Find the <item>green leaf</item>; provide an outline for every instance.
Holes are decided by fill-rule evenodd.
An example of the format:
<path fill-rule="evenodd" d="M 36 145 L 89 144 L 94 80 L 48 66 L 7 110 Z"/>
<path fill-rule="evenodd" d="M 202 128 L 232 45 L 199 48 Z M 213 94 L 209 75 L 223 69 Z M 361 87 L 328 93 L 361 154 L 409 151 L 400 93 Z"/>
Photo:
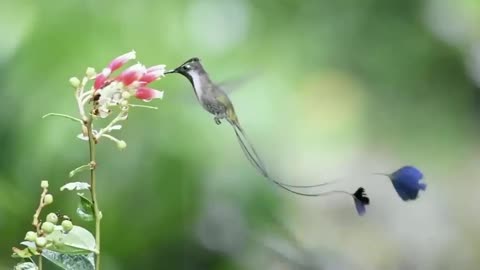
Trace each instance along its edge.
<path fill-rule="evenodd" d="M 60 188 L 60 191 L 62 191 L 66 189 L 71 191 L 74 190 L 87 190 L 90 188 L 90 184 L 89 184 L 85 182 L 71 182 L 64 185 Z"/>
<path fill-rule="evenodd" d="M 76 255 L 64 254 L 57 252 L 48 250 L 44 250 L 41 255 L 63 269 L 70 270 L 94 270 L 95 268 L 94 261 L 94 257 L 93 253 L 90 253 L 82 255 Z"/>
<path fill-rule="evenodd" d="M 76 194 L 80 197 L 80 202 L 78 207 L 76 211 L 78 216 L 83 220 L 86 221 L 93 221 L 95 217 L 94 214 L 94 209 L 93 204 L 89 199 L 82 195 L 81 193 Z"/>
<path fill-rule="evenodd" d="M 20 263 L 16 265 L 15 264 L 14 270 L 36 270 L 38 269 L 36 265 L 32 262 L 22 262 L 24 263 Z"/>
<path fill-rule="evenodd" d="M 87 230 L 79 226 L 73 226 L 72 230 L 67 233 L 65 233 L 60 225 L 57 225 L 52 233 L 46 236 L 47 240 L 52 242 L 52 245 L 48 245 L 46 249 L 57 252 L 68 254 L 87 254 L 92 252 L 97 253 L 95 239 L 93 235 Z"/>
<path fill-rule="evenodd" d="M 21 244 L 27 247 L 31 254 L 34 255 L 40 255 L 40 254 L 37 250 L 36 244 L 34 242 L 30 241 L 22 241 Z"/>

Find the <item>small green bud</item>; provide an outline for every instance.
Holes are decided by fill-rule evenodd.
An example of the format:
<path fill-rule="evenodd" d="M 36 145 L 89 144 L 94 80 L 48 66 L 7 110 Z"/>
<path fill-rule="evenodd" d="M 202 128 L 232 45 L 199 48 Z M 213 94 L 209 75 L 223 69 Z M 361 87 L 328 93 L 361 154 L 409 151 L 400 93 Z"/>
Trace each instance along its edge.
<path fill-rule="evenodd" d="M 72 230 L 73 226 L 72 222 L 69 220 L 63 220 L 61 224 L 62 227 L 65 232 L 70 232 L 68 231 Z"/>
<path fill-rule="evenodd" d="M 71 77 L 69 80 L 70 84 L 75 88 L 78 88 L 80 85 L 80 80 L 76 77 Z"/>
<path fill-rule="evenodd" d="M 44 237 L 38 237 L 35 241 L 36 245 L 39 247 L 44 247 L 47 243 L 47 239 Z"/>
<path fill-rule="evenodd" d="M 45 234 L 49 234 L 53 232 L 55 227 L 56 226 L 52 223 L 47 221 L 43 223 L 42 224 L 41 228 L 42 230 Z"/>
<path fill-rule="evenodd" d="M 125 141 L 121 140 L 120 140 L 118 141 L 117 142 L 117 147 L 121 150 L 125 149 L 127 147 L 127 143 Z"/>
<path fill-rule="evenodd" d="M 29 241 L 33 241 L 32 242 L 36 240 L 37 236 L 37 233 L 32 231 L 29 231 L 26 233 L 25 240 Z"/>
<path fill-rule="evenodd" d="M 44 203 L 47 205 L 53 203 L 53 196 L 50 194 L 46 194 L 44 198 Z"/>
<path fill-rule="evenodd" d="M 41 183 L 41 188 L 45 189 L 49 187 L 49 184 L 47 180 L 42 180 Z"/>
<path fill-rule="evenodd" d="M 88 67 L 86 70 L 86 76 L 89 78 L 94 78 L 96 76 L 96 72 L 94 68 L 92 67 Z"/>
<path fill-rule="evenodd" d="M 58 220 L 58 218 L 56 214 L 54 213 L 49 213 L 46 218 L 46 221 L 54 224 L 57 224 Z"/>

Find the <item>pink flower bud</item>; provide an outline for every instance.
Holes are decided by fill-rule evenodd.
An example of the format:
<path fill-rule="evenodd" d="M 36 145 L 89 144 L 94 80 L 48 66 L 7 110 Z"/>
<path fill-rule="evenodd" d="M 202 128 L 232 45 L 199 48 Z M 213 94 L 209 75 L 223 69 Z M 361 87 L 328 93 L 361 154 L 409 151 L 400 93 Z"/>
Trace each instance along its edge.
<path fill-rule="evenodd" d="M 109 69 L 110 68 L 112 72 L 118 69 L 124 65 L 127 62 L 136 58 L 136 52 L 132 50 L 132 51 L 129 52 L 124 54 L 117 57 L 113 60 L 111 62 L 109 65 Z"/>
<path fill-rule="evenodd" d="M 108 78 L 108 77 L 111 73 L 111 69 L 109 68 L 104 68 L 101 73 L 98 74 L 95 80 L 94 85 L 94 89 L 97 90 L 103 87 L 105 83 Z"/>
<path fill-rule="evenodd" d="M 142 100 L 147 100 L 147 101 L 158 98 L 161 99 L 163 98 L 163 91 L 160 91 L 146 87 L 140 87 L 136 90 L 135 97 Z"/>
<path fill-rule="evenodd" d="M 145 85 L 152 82 L 156 80 L 160 77 L 164 75 L 165 71 L 165 65 L 155 65 L 157 66 L 153 66 L 147 69 L 145 74 L 140 78 L 140 81 Z"/>
<path fill-rule="evenodd" d="M 145 74 L 146 70 L 145 66 L 144 66 L 139 63 L 130 67 L 121 73 L 119 77 L 116 78 L 117 81 L 121 81 L 125 86 L 128 86 L 134 82 L 137 81 Z"/>

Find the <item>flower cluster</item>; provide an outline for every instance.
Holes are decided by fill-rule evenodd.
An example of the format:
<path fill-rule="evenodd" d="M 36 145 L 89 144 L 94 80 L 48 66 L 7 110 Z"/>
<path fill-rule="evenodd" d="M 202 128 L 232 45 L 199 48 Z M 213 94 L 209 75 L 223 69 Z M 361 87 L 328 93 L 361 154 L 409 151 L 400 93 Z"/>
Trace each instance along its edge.
<path fill-rule="evenodd" d="M 96 75 L 93 87 L 94 95 L 94 114 L 104 118 L 108 116 L 111 112 L 110 107 L 119 105 L 124 106 L 128 105 L 128 100 L 132 95 L 139 99 L 147 101 L 157 98 L 163 98 L 163 92 L 147 87 L 148 84 L 162 77 L 165 72 L 165 65 L 158 65 L 147 68 L 143 65 L 138 63 L 129 67 L 112 79 L 112 73 L 119 69 L 129 61 L 135 59 L 136 55 L 133 50 L 112 60 L 108 66 L 102 70 L 102 72 Z"/>
<path fill-rule="evenodd" d="M 92 130 L 96 141 L 103 137 L 107 138 L 117 143 L 117 146 L 121 149 L 126 148 L 126 143 L 122 140 L 116 138 L 109 134 L 112 130 L 117 130 L 122 127 L 116 123 L 127 119 L 129 108 L 134 107 L 140 107 L 157 109 L 154 107 L 130 103 L 130 98 L 134 97 L 140 100 L 147 101 L 163 98 L 163 91 L 158 90 L 148 87 L 149 84 L 163 77 L 165 73 L 165 65 L 156 65 L 147 68 L 140 63 L 134 64 L 115 74 L 130 61 L 136 59 L 136 54 L 134 50 L 114 58 L 98 75 L 92 67 L 86 69 L 85 77 L 81 80 L 75 77 L 70 78 L 70 83 L 76 90 L 76 99 L 82 123 L 90 117 L 94 117 L 107 118 L 118 108 L 118 115 L 105 127 L 99 130 Z M 88 131 L 83 125 L 83 132 L 78 137 L 84 140 L 88 140 Z M 90 90 L 85 91 L 86 84 L 90 81 L 93 81 Z M 92 110 L 88 112 L 85 108 L 87 105 L 91 105 Z"/>
<path fill-rule="evenodd" d="M 96 178 L 95 174 L 97 163 L 95 152 L 95 145 L 102 138 L 106 138 L 115 142 L 120 150 L 127 146 L 126 142 L 118 139 L 111 135 L 112 131 L 121 129 L 119 122 L 127 119 L 131 108 L 136 107 L 158 109 L 154 107 L 132 103 L 132 97 L 145 101 L 163 98 L 163 92 L 150 88 L 149 84 L 163 77 L 165 73 L 165 65 L 156 65 L 148 68 L 139 63 L 129 66 L 125 65 L 136 58 L 136 53 L 132 51 L 114 58 L 99 74 L 91 67 L 87 68 L 85 74 L 82 78 L 73 77 L 68 80 L 75 90 L 74 94 L 79 117 L 58 113 L 48 113 L 43 118 L 50 116 L 57 116 L 72 120 L 80 124 L 81 132 L 77 137 L 89 142 L 90 161 L 70 171 L 69 177 L 73 177 L 78 173 L 90 170 L 90 183 L 80 182 L 71 182 L 64 185 L 60 190 L 88 190 L 91 194 L 86 196 L 82 193 L 77 193 L 80 202 L 76 212 L 83 221 L 95 221 L 95 236 L 88 230 L 80 226 L 73 225 L 71 220 L 67 216 L 50 213 L 44 219 L 40 219 L 41 212 L 44 207 L 53 203 L 53 196 L 48 193 L 48 181 L 42 181 L 41 186 L 43 190 L 39 206 L 36 211 L 32 223 L 35 229 L 26 233 L 24 241 L 20 243 L 27 248 L 13 248 L 13 256 L 31 260 L 31 262 L 23 262 L 17 265 L 14 269 L 38 269 L 31 256 L 39 255 L 38 268 L 42 269 L 42 257 L 54 262 L 64 268 L 89 269 L 95 264 L 95 270 L 100 268 L 100 223 L 102 216 L 98 203 L 96 188 Z M 99 128 L 97 118 L 111 118 L 110 123 Z M 84 254 L 88 260 L 76 260 L 78 254 Z M 83 266 L 71 265 L 73 260 L 78 262 Z"/>

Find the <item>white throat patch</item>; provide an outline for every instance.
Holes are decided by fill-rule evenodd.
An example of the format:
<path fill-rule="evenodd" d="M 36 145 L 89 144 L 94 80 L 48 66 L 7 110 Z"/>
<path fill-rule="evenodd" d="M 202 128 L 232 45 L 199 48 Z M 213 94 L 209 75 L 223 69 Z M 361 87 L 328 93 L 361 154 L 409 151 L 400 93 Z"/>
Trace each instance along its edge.
<path fill-rule="evenodd" d="M 202 87 L 202 83 L 199 74 L 196 72 L 189 72 L 190 77 L 191 76 L 193 83 L 193 85 L 198 96 L 200 97 L 203 93 Z"/>

